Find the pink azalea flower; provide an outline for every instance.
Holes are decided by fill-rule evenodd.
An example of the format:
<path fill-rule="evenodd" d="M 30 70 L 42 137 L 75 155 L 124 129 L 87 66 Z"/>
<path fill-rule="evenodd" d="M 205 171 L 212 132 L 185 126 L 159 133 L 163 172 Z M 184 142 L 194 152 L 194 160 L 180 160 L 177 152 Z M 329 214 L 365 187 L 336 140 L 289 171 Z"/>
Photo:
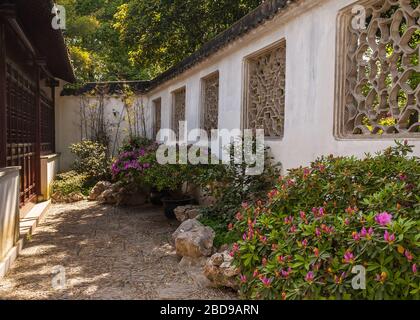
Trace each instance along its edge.
<path fill-rule="evenodd" d="M 242 203 L 242 208 L 247 209 L 249 206 L 247 202 L 243 202 L 245 203 Z"/>
<path fill-rule="evenodd" d="M 290 275 L 292 271 L 293 270 L 289 267 L 287 271 L 283 270 L 282 269 L 281 273 L 284 278 L 288 278 Z"/>
<path fill-rule="evenodd" d="M 246 283 L 247 281 L 247 277 L 244 275 L 240 275 L 240 279 L 241 283 Z"/>
<path fill-rule="evenodd" d="M 418 265 L 414 264 L 413 263 L 412 268 L 413 273 L 417 273 L 417 266 Z"/>
<path fill-rule="evenodd" d="M 318 238 L 319 237 L 321 236 L 321 232 L 318 227 L 317 229 L 316 227 L 315 234 Z"/>
<path fill-rule="evenodd" d="M 241 221 L 243 218 L 243 214 L 242 216 L 241 212 L 238 212 L 235 217 L 237 219 L 235 220 Z"/>
<path fill-rule="evenodd" d="M 350 223 L 350 221 L 347 217 L 344 222 L 344 224 L 348 226 Z"/>
<path fill-rule="evenodd" d="M 385 226 L 391 223 L 392 219 L 392 215 L 386 212 L 381 212 L 383 213 L 378 214 L 375 216 L 375 220 L 379 225 L 384 226 Z"/>
<path fill-rule="evenodd" d="M 362 237 L 366 237 L 368 233 L 367 232 L 366 228 L 364 226 L 360 232 L 360 236 Z"/>
<path fill-rule="evenodd" d="M 413 257 L 410 251 L 406 250 L 405 251 L 405 257 L 406 257 L 408 261 L 412 261 L 413 259 Z"/>
<path fill-rule="evenodd" d="M 278 259 L 279 264 L 280 262 L 281 264 L 286 262 L 286 258 L 283 256 L 278 256 L 277 261 Z"/>
<path fill-rule="evenodd" d="M 352 235 L 353 238 L 356 242 L 360 240 L 361 236 L 362 235 L 356 232 L 353 232 Z"/>
<path fill-rule="evenodd" d="M 394 243 L 395 239 L 396 239 L 395 234 L 391 234 L 387 231 L 385 231 L 384 236 L 384 240 L 390 244 Z"/>
<path fill-rule="evenodd" d="M 293 233 L 295 233 L 297 231 L 297 227 L 294 225 L 292 225 L 291 229 L 290 227 L 290 232 Z"/>
<path fill-rule="evenodd" d="M 313 283 L 314 279 L 314 273 L 311 271 L 309 271 L 305 277 L 305 281 L 307 281 L 309 283 Z"/>
<path fill-rule="evenodd" d="M 269 288 L 270 287 L 273 280 L 274 279 L 264 277 L 262 278 L 261 279 L 261 280 L 263 284 L 266 288 Z"/>
<path fill-rule="evenodd" d="M 268 265 L 267 264 L 267 259 L 264 257 L 262 260 L 263 267 L 264 266 Z"/>
<path fill-rule="evenodd" d="M 344 254 L 344 261 L 347 263 L 353 263 L 354 261 L 354 256 L 352 252 L 348 251 Z"/>
<path fill-rule="evenodd" d="M 255 278 L 259 275 L 259 271 L 256 269 L 255 268 L 253 275 L 254 279 Z"/>
<path fill-rule="evenodd" d="M 308 240 L 306 239 L 304 239 L 301 243 L 303 247 L 307 247 L 308 243 Z"/>

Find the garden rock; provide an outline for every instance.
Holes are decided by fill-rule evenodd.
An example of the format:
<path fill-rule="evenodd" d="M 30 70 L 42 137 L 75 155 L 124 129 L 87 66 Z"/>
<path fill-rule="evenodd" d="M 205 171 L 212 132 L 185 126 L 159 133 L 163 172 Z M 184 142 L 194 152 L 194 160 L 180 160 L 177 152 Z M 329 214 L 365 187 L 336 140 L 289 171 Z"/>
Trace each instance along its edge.
<path fill-rule="evenodd" d="M 213 286 L 218 287 L 226 287 L 234 289 L 238 289 L 238 284 L 237 277 L 239 274 L 239 269 L 232 265 L 233 259 L 227 250 L 223 252 L 214 254 L 211 258 L 208 259 L 206 264 L 204 268 L 204 273 L 207 278 L 211 281 Z"/>
<path fill-rule="evenodd" d="M 51 197 L 52 203 L 73 203 L 81 201 L 82 201 L 86 198 L 83 195 L 83 194 L 75 192 L 68 195 L 62 195 L 61 193 L 57 192 L 58 193 L 54 193 Z"/>
<path fill-rule="evenodd" d="M 110 184 L 106 190 L 101 193 L 101 195 L 96 199 L 99 201 L 106 204 L 122 206 L 137 206 L 145 204 L 147 201 L 147 195 L 145 192 L 137 191 L 132 192 L 135 188 L 132 189 L 126 186 L 124 186 L 120 183 L 116 183 L 114 184 Z"/>
<path fill-rule="evenodd" d="M 177 207 L 174 211 L 177 219 L 178 221 L 183 222 L 189 219 L 196 219 L 199 217 L 200 213 L 200 206 L 188 205 L 186 206 L 181 206 Z"/>
<path fill-rule="evenodd" d="M 101 181 L 97 183 L 93 189 L 92 189 L 88 198 L 89 201 L 96 201 L 98 198 L 105 190 L 109 189 L 112 185 L 110 182 L 105 181 Z"/>
<path fill-rule="evenodd" d="M 173 239 L 175 243 L 176 252 L 178 256 L 186 257 L 199 258 L 205 256 L 210 256 L 212 252 L 213 246 L 213 241 L 215 236 L 215 232 L 209 227 L 203 225 L 195 219 L 190 219 L 181 224 L 181 226 L 177 229 L 173 235 Z"/>

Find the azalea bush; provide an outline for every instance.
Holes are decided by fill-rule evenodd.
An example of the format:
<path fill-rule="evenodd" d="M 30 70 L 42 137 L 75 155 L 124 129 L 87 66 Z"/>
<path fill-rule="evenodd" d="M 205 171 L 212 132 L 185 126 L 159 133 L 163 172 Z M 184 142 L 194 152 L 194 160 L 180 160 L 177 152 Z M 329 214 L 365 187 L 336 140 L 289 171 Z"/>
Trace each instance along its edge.
<path fill-rule="evenodd" d="M 264 169 L 262 173 L 258 175 L 246 175 L 245 171 L 247 167 L 246 163 L 240 164 L 234 164 L 233 157 L 230 164 L 224 165 L 222 164 L 218 165 L 202 166 L 198 175 L 195 176 L 194 180 L 196 184 L 202 187 L 209 195 L 214 197 L 217 201 L 213 205 L 202 209 L 203 223 L 213 228 L 216 232 L 215 245 L 231 244 L 235 241 L 235 237 L 230 230 L 232 225 L 235 220 L 235 214 L 243 202 L 253 203 L 259 200 L 263 200 L 267 199 L 267 193 L 277 184 L 277 178 L 280 174 L 280 164 L 273 162 L 270 149 L 266 148 L 264 151 Z"/>
<path fill-rule="evenodd" d="M 408 156 L 413 147 L 398 141 L 396 146 L 375 155 L 368 155 L 362 160 L 351 157 L 323 157 L 312 163 L 310 167 L 291 170 L 287 176 L 279 178 L 277 185 L 269 194 L 266 202 L 260 201 L 253 205 L 245 203 L 236 215 L 236 223 L 233 228 L 240 238 L 234 245 L 231 254 L 240 270 L 241 293 L 244 298 L 265 299 L 420 299 L 420 279 L 418 271 L 420 252 L 420 159 Z M 356 275 L 351 272 L 354 266 L 363 266 L 366 271 L 366 290 L 354 290 L 352 280 Z"/>
<path fill-rule="evenodd" d="M 125 184 L 133 184 L 133 183 L 145 186 L 149 182 L 145 177 L 148 172 L 153 166 L 157 164 L 155 153 L 157 146 L 154 144 L 147 144 L 143 145 L 131 144 L 131 147 L 127 146 L 122 149 L 120 154 L 114 160 L 111 167 L 112 176 L 113 180 L 119 181 Z"/>

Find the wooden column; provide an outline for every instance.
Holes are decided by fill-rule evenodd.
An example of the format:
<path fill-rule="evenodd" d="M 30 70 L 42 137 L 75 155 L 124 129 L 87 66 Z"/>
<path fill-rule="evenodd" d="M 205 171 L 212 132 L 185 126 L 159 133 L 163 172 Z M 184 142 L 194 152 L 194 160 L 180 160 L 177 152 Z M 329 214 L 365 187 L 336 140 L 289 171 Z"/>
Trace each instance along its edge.
<path fill-rule="evenodd" d="M 0 167 L 7 167 L 7 124 L 6 105 L 7 101 L 6 86 L 6 45 L 5 32 L 6 32 L 4 23 L 0 18 Z"/>

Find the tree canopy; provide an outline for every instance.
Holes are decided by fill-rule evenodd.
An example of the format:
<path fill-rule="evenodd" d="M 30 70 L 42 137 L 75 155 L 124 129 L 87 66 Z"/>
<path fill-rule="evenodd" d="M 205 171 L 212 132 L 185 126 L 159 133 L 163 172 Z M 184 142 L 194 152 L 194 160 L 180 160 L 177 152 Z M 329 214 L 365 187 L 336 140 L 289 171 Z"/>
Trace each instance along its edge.
<path fill-rule="evenodd" d="M 129 80 L 140 80 L 149 79 L 179 62 L 184 58 L 198 49 L 205 43 L 234 23 L 259 5 L 264 0 L 59 0 L 60 4 L 65 6 L 67 15 L 67 27 L 65 35 L 76 74 L 79 82 L 94 81 Z"/>

